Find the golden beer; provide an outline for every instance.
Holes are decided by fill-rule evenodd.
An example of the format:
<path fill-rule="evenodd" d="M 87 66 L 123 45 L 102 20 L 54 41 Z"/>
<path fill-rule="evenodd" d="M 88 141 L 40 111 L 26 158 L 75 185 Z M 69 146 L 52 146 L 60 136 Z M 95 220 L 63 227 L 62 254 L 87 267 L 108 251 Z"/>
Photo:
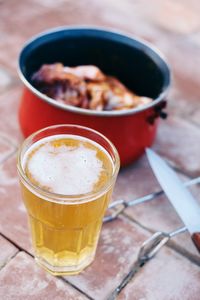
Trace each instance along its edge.
<path fill-rule="evenodd" d="M 29 220 L 31 229 L 36 261 L 51 273 L 55 275 L 74 274 L 78 273 L 92 262 L 94 258 L 101 227 L 103 217 L 111 196 L 113 187 L 119 168 L 119 161 L 117 153 L 114 147 L 106 138 L 94 131 L 83 127 L 66 125 L 60 125 L 47 128 L 37 133 L 25 141 L 19 154 L 18 167 L 20 178 L 22 194 L 23 199 L 28 212 Z M 61 133 L 58 131 L 61 127 Z"/>

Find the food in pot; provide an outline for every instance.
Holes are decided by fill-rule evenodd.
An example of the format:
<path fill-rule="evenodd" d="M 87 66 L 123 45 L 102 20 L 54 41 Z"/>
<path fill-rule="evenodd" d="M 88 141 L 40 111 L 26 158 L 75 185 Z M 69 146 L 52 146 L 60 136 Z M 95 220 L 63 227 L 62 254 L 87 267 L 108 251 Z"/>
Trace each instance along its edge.
<path fill-rule="evenodd" d="M 68 105 L 72 105 L 77 107 L 100 111 L 121 110 L 130 109 L 147 104 L 153 100 L 150 98 L 136 95 L 122 84 L 118 79 L 112 76 L 105 75 L 98 67 L 92 65 L 88 65 L 73 67 L 66 67 L 60 63 L 53 64 L 44 64 L 32 77 L 32 83 L 42 93 L 55 100 Z"/>

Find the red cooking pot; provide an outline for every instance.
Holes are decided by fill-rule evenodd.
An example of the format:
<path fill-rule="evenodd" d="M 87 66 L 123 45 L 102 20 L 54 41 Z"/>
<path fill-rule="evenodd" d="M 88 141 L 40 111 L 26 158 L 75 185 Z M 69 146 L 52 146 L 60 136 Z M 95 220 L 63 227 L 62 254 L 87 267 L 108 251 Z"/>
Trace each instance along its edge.
<path fill-rule="evenodd" d="M 50 125 L 67 123 L 70 124 L 77 124 L 90 127 L 102 133 L 110 139 L 115 145 L 119 152 L 121 160 L 121 164 L 125 165 L 137 159 L 143 153 L 145 148 L 151 146 L 154 140 L 159 116 L 164 117 L 167 115 L 162 111 L 165 105 L 165 96 L 170 84 L 170 69 L 160 53 L 148 44 L 137 39 L 133 38 L 117 33 L 97 28 L 69 27 L 55 29 L 41 34 L 28 41 L 22 50 L 19 59 L 19 75 L 25 85 L 19 109 L 19 120 L 22 131 L 25 137 L 37 130 Z M 31 83 L 31 75 L 40 68 L 42 64 L 49 64 L 61 61 L 66 66 L 86 65 L 90 64 L 98 66 L 104 73 L 115 76 L 131 90 L 140 95 L 150 97 L 154 99 L 152 103 L 134 109 L 118 111 L 97 111 L 79 108 L 63 104 L 48 97 L 37 90 Z"/>

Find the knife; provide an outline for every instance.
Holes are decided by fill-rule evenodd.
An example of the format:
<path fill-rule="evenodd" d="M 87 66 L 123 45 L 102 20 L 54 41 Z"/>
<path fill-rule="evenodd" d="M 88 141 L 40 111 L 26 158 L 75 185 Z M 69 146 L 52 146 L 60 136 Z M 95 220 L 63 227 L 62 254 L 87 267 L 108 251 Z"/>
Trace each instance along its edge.
<path fill-rule="evenodd" d="M 200 254 L 200 206 L 189 191 L 184 185 L 179 178 L 175 171 L 170 167 L 167 164 L 164 160 L 151 149 L 147 148 L 146 152 L 149 162 L 154 173 L 163 190 L 178 214 L 186 226 L 191 235 L 191 237 Z"/>

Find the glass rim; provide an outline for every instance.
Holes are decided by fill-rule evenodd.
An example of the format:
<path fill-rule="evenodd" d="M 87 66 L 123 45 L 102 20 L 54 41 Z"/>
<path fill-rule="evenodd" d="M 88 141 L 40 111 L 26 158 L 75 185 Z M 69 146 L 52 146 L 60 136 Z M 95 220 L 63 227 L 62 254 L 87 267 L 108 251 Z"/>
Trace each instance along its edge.
<path fill-rule="evenodd" d="M 52 202 L 63 204 L 74 204 L 92 201 L 99 197 L 108 191 L 114 182 L 119 170 L 120 166 L 120 160 L 118 152 L 114 145 L 109 139 L 99 132 L 91 128 L 79 125 L 73 124 L 58 124 L 56 125 L 48 126 L 37 131 L 33 133 L 25 139 L 20 147 L 19 146 L 17 157 L 17 168 L 19 175 L 26 187 L 34 193 L 34 194 L 47 201 Z M 52 192 L 46 191 L 40 187 L 32 183 L 26 175 L 23 169 L 22 164 L 22 152 L 25 147 L 28 146 L 29 142 L 33 140 L 34 137 L 43 132 L 49 129 L 64 128 L 70 128 L 74 127 L 78 129 L 84 130 L 95 134 L 101 138 L 108 143 L 111 148 L 113 155 L 115 159 L 114 161 L 112 157 L 109 152 L 105 149 L 109 155 L 112 160 L 113 166 L 113 172 L 111 177 L 104 186 L 100 188 L 100 190 L 83 194 L 70 195 L 66 195 Z M 52 134 L 53 136 L 58 134 Z M 100 146 L 104 148 L 101 144 Z M 95 143 L 99 144 L 98 142 Z"/>

